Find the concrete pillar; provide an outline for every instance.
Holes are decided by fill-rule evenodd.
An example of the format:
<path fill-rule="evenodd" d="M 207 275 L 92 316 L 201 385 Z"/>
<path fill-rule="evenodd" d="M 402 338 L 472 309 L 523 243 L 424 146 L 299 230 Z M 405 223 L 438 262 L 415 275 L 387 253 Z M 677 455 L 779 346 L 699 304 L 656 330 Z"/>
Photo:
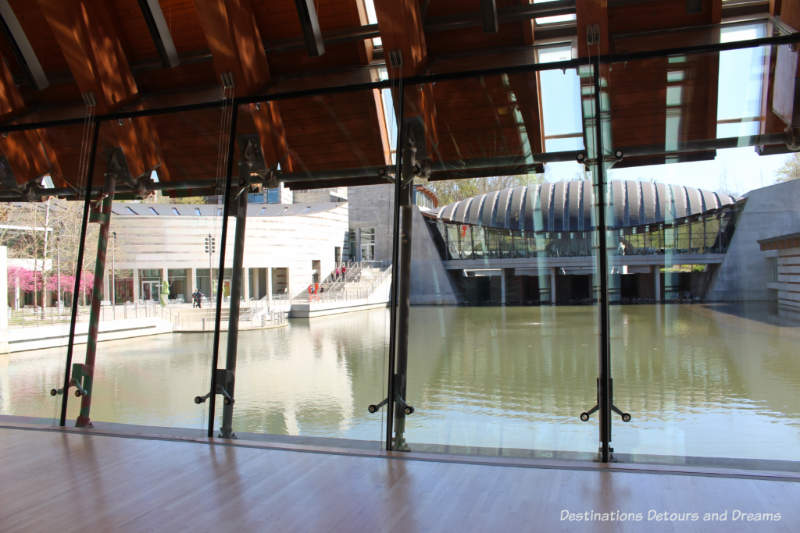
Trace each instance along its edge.
<path fill-rule="evenodd" d="M 267 300 L 270 301 L 272 300 L 272 268 L 266 268 L 266 292 Z"/>
<path fill-rule="evenodd" d="M 133 296 L 134 302 L 138 302 L 140 299 L 140 285 L 139 270 L 137 266 L 134 266 L 133 271 Z"/>
<path fill-rule="evenodd" d="M 660 267 L 657 265 L 650 267 L 654 277 L 654 285 L 655 301 L 660 303 L 661 299 L 661 288 Z"/>
<path fill-rule="evenodd" d="M 8 310 L 7 293 L 8 289 L 7 282 L 7 248 L 4 246 L 0 246 L 0 353 L 4 353 L 8 351 L 7 339 L 8 339 L 7 331 L 8 327 Z"/>
<path fill-rule="evenodd" d="M 110 280 L 110 276 L 108 270 L 105 270 L 103 278 L 103 300 L 111 302 Z"/>
<path fill-rule="evenodd" d="M 260 278 L 261 268 L 256 268 L 251 270 L 253 276 L 252 285 L 253 299 L 260 299 Z"/>
<path fill-rule="evenodd" d="M 189 302 L 191 299 L 191 295 L 197 287 L 197 279 L 196 268 L 193 267 L 189 269 L 189 274 L 187 286 L 187 290 L 190 294 Z"/>
<path fill-rule="evenodd" d="M 500 304 L 504 306 L 507 300 L 506 289 L 507 278 L 506 277 L 506 269 L 501 269 L 500 286 L 501 297 L 500 298 Z"/>
<path fill-rule="evenodd" d="M 552 267 L 550 270 L 550 305 L 556 305 L 556 283 L 557 267 Z"/>
<path fill-rule="evenodd" d="M 191 296 L 193 292 L 194 286 L 194 269 L 185 269 L 184 273 L 185 279 L 185 285 L 184 300 L 187 302 L 191 302 L 192 298 Z"/>
<path fill-rule="evenodd" d="M 246 302 L 250 300 L 250 275 L 251 269 L 247 268 L 243 268 L 243 276 L 242 280 L 243 284 L 242 293 L 243 298 Z"/>

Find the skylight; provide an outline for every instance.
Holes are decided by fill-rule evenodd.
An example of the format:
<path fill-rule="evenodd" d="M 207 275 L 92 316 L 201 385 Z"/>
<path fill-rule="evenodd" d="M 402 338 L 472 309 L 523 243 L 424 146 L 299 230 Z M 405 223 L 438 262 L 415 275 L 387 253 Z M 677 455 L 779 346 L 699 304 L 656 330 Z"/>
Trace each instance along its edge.
<path fill-rule="evenodd" d="M 370 24 L 377 24 L 377 17 L 375 9 L 373 0 L 364 0 L 364 3 L 366 10 L 368 22 Z M 382 47 L 382 41 L 380 37 L 375 37 L 377 38 L 372 38 L 372 42 L 373 46 L 378 47 Z"/>
<path fill-rule="evenodd" d="M 578 150 L 583 148 L 582 119 L 580 103 L 580 83 L 576 69 L 563 69 L 545 70 L 540 72 L 540 84 L 545 142 L 545 150 L 549 152 L 556 151 Z M 570 45 L 559 46 L 537 49 L 538 62 L 543 63 L 568 60 L 572 59 L 572 49 Z"/>

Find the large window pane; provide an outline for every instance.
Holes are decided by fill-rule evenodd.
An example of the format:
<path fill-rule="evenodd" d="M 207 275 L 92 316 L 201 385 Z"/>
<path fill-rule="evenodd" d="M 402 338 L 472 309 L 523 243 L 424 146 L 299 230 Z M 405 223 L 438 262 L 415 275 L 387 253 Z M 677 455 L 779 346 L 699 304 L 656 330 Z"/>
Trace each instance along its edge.
<path fill-rule="evenodd" d="M 85 338 L 94 258 L 88 253 L 79 269 L 77 264 L 86 176 L 85 158 L 89 153 L 89 131 L 79 125 L 5 133 L 0 140 L 0 162 L 3 168 L 2 196 L 0 211 L 0 413 L 45 419 L 58 424 L 62 395 L 51 396 L 50 390 L 63 388 L 65 362 L 76 272 L 81 271 L 82 279 L 79 291 L 77 337 L 79 343 Z"/>
<path fill-rule="evenodd" d="M 611 337 L 615 403 L 634 417 L 628 425 L 614 420 L 614 447 L 619 456 L 639 460 L 711 463 L 783 468 L 800 457 L 800 414 L 794 406 L 800 383 L 795 354 L 799 333 L 795 311 L 799 306 L 792 290 L 796 244 L 785 236 L 800 231 L 800 182 L 784 171 L 797 158 L 786 151 L 791 142 L 783 133 L 792 119 L 785 106 L 792 106 L 795 77 L 780 74 L 795 70 L 799 56 L 789 45 L 754 47 L 717 53 L 679 55 L 609 64 L 610 135 L 607 153 L 623 154 L 610 171 L 608 221 L 611 300 Z M 764 28 L 756 23 L 723 30 L 724 40 L 762 37 Z"/>
<path fill-rule="evenodd" d="M 578 415 L 594 405 L 598 339 L 594 247 L 595 220 L 591 176 L 574 162 L 583 146 L 579 78 L 575 68 L 487 76 L 432 83 L 408 93 L 406 107 L 413 118 L 414 98 L 431 98 L 437 114 L 424 119 L 425 142 L 434 172 L 429 183 L 419 185 L 439 196 L 437 208 L 414 207 L 413 221 L 407 400 L 415 411 L 404 418 L 404 439 L 395 442 L 402 449 L 497 455 L 595 457 L 598 442 L 596 422 L 581 422 Z M 546 100 L 560 115 L 549 113 Z M 564 161 L 544 166 L 538 161 Z M 540 104 L 545 106 L 545 117 L 540 117 Z M 575 135 L 569 145 L 560 142 Z"/>
<path fill-rule="evenodd" d="M 219 275 L 222 210 L 218 194 L 224 181 L 224 161 L 227 134 L 223 129 L 223 108 L 215 108 L 101 122 L 95 167 L 96 189 L 103 190 L 111 175 L 115 176 L 111 215 L 106 242 L 99 321 L 101 343 L 97 343 L 90 417 L 92 421 L 200 429 L 206 427 L 208 404 L 196 404 L 193 397 L 205 395 L 209 391 L 215 297 Z M 86 240 L 86 250 L 94 256 L 103 244 L 96 236 Z M 87 350 L 86 346 L 76 350 L 76 362 L 83 363 Z M 77 416 L 81 399 L 71 401 L 72 416 Z M 201 292 L 199 310 L 193 303 L 193 293 Z M 192 188 L 174 186 L 179 182 L 192 182 Z M 89 225 L 97 232 L 102 227 L 99 220 Z"/>
<path fill-rule="evenodd" d="M 378 449 L 384 440 L 383 412 L 369 414 L 368 405 L 378 403 L 386 394 L 389 317 L 388 305 L 391 276 L 393 186 L 383 177 L 391 161 L 386 114 L 391 108 L 381 104 L 381 93 L 377 89 L 330 95 L 288 99 L 240 107 L 235 168 L 246 170 L 254 180 L 269 168 L 287 192 L 279 202 L 247 206 L 242 259 L 242 298 L 237 340 L 236 401 L 233 407 L 232 427 L 237 435 Z M 282 118 L 283 134 L 274 136 L 260 123 L 263 108 Z M 228 335 L 224 335 L 220 368 L 224 367 L 226 353 L 233 353 Z M 260 153 L 249 160 L 248 143 Z M 271 142 L 283 146 L 276 151 L 271 148 Z M 231 229 L 239 222 L 231 217 Z M 232 239 L 229 255 L 235 252 Z"/>

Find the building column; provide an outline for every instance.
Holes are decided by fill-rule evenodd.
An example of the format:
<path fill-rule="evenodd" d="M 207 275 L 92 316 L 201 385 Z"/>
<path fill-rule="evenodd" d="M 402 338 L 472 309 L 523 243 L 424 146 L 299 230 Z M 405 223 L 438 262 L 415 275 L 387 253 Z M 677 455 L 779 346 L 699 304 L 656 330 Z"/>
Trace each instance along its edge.
<path fill-rule="evenodd" d="M 244 301 L 250 301 L 250 275 L 251 269 L 247 268 L 243 268 L 243 288 L 242 293 Z"/>
<path fill-rule="evenodd" d="M 501 292 L 500 303 L 502 306 L 506 305 L 506 297 L 507 299 L 506 290 L 506 284 L 507 280 L 506 275 L 506 269 L 501 269 L 500 286 L 501 284 L 500 291 Z"/>
<path fill-rule="evenodd" d="M 655 302 L 661 302 L 661 289 L 660 268 L 657 264 L 651 267 L 654 278 L 654 286 Z"/>
<path fill-rule="evenodd" d="M 550 305 L 556 305 L 556 277 L 557 267 L 552 267 L 550 270 Z"/>
<path fill-rule="evenodd" d="M 190 302 L 192 299 L 191 295 L 193 291 L 194 286 L 193 288 L 194 269 L 184 269 L 185 283 L 184 298 L 186 302 Z"/>
<path fill-rule="evenodd" d="M 8 348 L 7 342 L 8 316 L 8 307 L 7 296 L 8 292 L 7 279 L 7 248 L 4 246 L 0 246 L 0 353 L 6 353 Z"/>
<path fill-rule="evenodd" d="M 260 275 L 262 268 L 256 268 L 252 270 L 253 279 L 252 282 L 252 290 L 253 298 L 257 300 L 260 299 Z"/>
<path fill-rule="evenodd" d="M 103 296 L 102 300 L 111 302 L 110 282 L 108 271 L 105 271 L 103 277 Z"/>
<path fill-rule="evenodd" d="M 140 300 L 140 285 L 139 270 L 136 264 L 133 269 L 133 298 L 135 303 Z"/>
<path fill-rule="evenodd" d="M 265 270 L 266 272 L 266 292 L 267 300 L 271 302 L 272 298 L 272 268 L 267 267 Z"/>
<path fill-rule="evenodd" d="M 189 269 L 188 285 L 187 289 L 190 293 L 190 297 L 197 288 L 197 281 L 196 268 L 193 267 Z"/>

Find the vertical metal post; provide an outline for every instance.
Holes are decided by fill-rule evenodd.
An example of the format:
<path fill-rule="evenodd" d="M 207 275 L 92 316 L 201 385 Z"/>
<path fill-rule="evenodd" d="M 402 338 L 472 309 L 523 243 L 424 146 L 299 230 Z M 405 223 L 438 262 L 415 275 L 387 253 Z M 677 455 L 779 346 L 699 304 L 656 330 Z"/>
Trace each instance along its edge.
<path fill-rule="evenodd" d="M 80 285 L 85 248 L 85 239 L 87 230 L 92 190 L 96 150 L 98 140 L 99 126 L 95 120 L 92 124 L 94 128 L 89 156 L 83 212 L 76 263 L 76 273 L 72 296 L 72 304 L 70 325 L 64 376 L 62 400 L 59 425 L 65 427 L 68 399 L 68 392 L 71 375 L 71 371 L 77 315 L 80 295 Z"/>
<path fill-rule="evenodd" d="M 214 424 L 215 420 L 216 373 L 219 357 L 219 344 L 222 300 L 227 232 L 230 202 L 230 194 L 232 186 L 232 179 L 233 153 L 235 145 L 235 134 L 237 126 L 238 106 L 234 100 L 230 127 L 227 154 L 226 177 L 223 199 L 223 216 L 220 240 L 219 254 L 219 272 L 216 298 L 215 325 L 212 351 L 211 380 L 209 402 L 209 414 L 207 432 L 209 438 L 213 437 Z"/>
<path fill-rule="evenodd" d="M 62 292 L 61 288 L 60 267 L 60 238 L 56 235 L 56 252 L 57 272 L 57 276 L 56 280 L 57 284 L 57 313 L 60 319 L 62 307 Z"/>
<path fill-rule="evenodd" d="M 209 302 L 211 302 L 214 297 L 213 284 L 213 262 L 214 236 L 209 232 L 207 240 L 207 249 L 209 257 Z"/>
<path fill-rule="evenodd" d="M 410 280 L 413 207 L 411 203 L 411 194 L 413 179 L 410 166 L 405 162 L 404 167 L 403 184 L 399 200 L 401 211 L 400 223 L 399 272 L 397 301 L 396 366 L 395 380 L 394 387 L 396 396 L 405 400 L 407 377 L 409 320 L 410 308 Z M 406 415 L 402 404 L 395 401 L 395 416 L 394 449 L 401 450 L 407 449 L 404 437 Z"/>
<path fill-rule="evenodd" d="M 115 261 L 116 239 L 116 232 L 112 232 L 112 255 L 111 280 L 111 295 L 112 315 L 112 319 L 115 320 L 115 305 L 116 299 L 115 295 L 116 291 L 115 282 Z"/>
<path fill-rule="evenodd" d="M 100 223 L 95 271 L 87 339 L 87 347 L 84 365 L 85 379 L 84 384 L 86 393 L 81 396 L 81 403 L 80 412 L 76 422 L 76 427 L 91 427 L 90 412 L 92 398 L 93 378 L 97 346 L 105 265 L 112 204 L 115 185 L 115 174 L 110 172 L 105 174 L 105 188 L 100 207 L 96 213 L 96 221 Z M 63 393 L 67 396 L 67 388 Z"/>
<path fill-rule="evenodd" d="M 607 241 L 606 204 L 604 157 L 602 137 L 599 58 L 595 55 L 592 60 L 594 80 L 595 130 L 596 140 L 597 188 L 599 244 L 600 288 L 600 342 L 598 392 L 599 418 L 599 429 L 601 460 L 607 463 L 610 459 L 611 421 L 610 374 L 610 334 L 609 330 L 608 269 Z"/>
<path fill-rule="evenodd" d="M 397 105 L 397 117 L 398 129 L 396 147 L 393 229 L 392 262 L 391 269 L 392 273 L 390 301 L 390 333 L 387 390 L 387 403 L 386 450 L 390 452 L 393 448 L 394 397 L 395 391 L 394 383 L 395 365 L 395 353 L 397 333 L 396 329 L 398 301 L 397 295 L 398 275 L 398 262 L 400 242 L 399 234 L 400 208 L 400 200 L 402 185 L 402 173 L 403 165 L 401 153 L 405 135 L 404 120 L 404 81 L 401 76 L 398 85 L 398 91 L 395 101 Z"/>
<path fill-rule="evenodd" d="M 238 328 L 239 322 L 242 279 L 243 255 L 245 243 L 245 231 L 248 202 L 248 197 L 246 188 L 247 182 L 243 180 L 238 197 L 236 223 L 234 242 L 233 270 L 231 283 L 226 362 L 226 369 L 235 373 L 237 359 Z M 233 402 L 225 402 L 223 409 L 223 419 L 219 437 L 226 438 L 233 438 L 232 426 L 233 408 Z M 233 399 L 235 381 L 231 380 L 227 392 Z"/>

